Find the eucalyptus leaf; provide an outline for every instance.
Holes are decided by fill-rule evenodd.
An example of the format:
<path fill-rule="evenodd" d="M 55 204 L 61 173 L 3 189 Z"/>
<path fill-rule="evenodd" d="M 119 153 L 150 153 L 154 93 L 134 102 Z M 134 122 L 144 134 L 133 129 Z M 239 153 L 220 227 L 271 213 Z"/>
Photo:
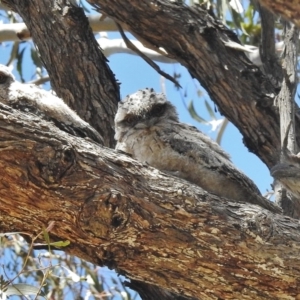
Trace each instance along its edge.
<path fill-rule="evenodd" d="M 66 246 L 70 245 L 70 241 L 68 240 L 64 241 L 59 241 L 48 244 L 51 246 L 54 246 L 60 248 L 66 247 Z"/>
<path fill-rule="evenodd" d="M 192 118 L 200 123 L 205 124 L 207 124 L 207 121 L 198 115 L 196 111 L 195 110 L 193 103 L 193 101 L 191 100 L 188 105 L 188 110 Z"/>
<path fill-rule="evenodd" d="M 6 291 L 6 295 L 8 296 L 13 295 L 35 295 L 39 293 L 40 289 L 41 288 L 32 285 L 20 283 L 21 284 L 13 284 L 8 286 Z"/>
<path fill-rule="evenodd" d="M 205 105 L 208 112 L 211 118 L 215 120 L 217 119 L 215 114 L 212 108 L 208 102 L 209 101 L 205 100 Z"/>

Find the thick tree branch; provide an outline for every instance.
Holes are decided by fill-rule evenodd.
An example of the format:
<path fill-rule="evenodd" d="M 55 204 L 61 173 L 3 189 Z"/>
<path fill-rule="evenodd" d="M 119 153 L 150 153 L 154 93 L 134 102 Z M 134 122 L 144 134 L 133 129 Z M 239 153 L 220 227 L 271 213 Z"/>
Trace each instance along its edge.
<path fill-rule="evenodd" d="M 102 135 L 107 146 L 114 146 L 114 141 L 113 120 L 119 98 L 119 88 L 112 73 L 107 64 L 106 59 L 100 50 L 99 46 L 94 37 L 86 17 L 82 9 L 71 5 L 68 0 L 48 1 L 32 0 L 34 1 L 14 0 L 3 2 L 6 3 L 21 15 L 32 35 L 32 37 L 38 48 L 43 62 L 50 76 L 52 86 L 58 95 L 66 101 L 79 115 L 93 126 Z"/>
<path fill-rule="evenodd" d="M 99 265 L 106 265 L 131 278 L 160 286 L 174 292 L 203 299 L 221 298 L 226 299 L 245 299 L 249 298 L 282 299 L 286 296 L 295 297 L 299 295 L 300 261 L 297 251 L 300 246 L 299 222 L 283 216 L 273 214 L 257 206 L 235 203 L 216 197 L 185 181 L 162 173 L 146 165 L 141 164 L 127 156 L 62 132 L 49 123 L 29 114 L 26 115 L 0 104 L 0 123 L 1 143 L 0 169 L 1 183 L 0 230 L 37 233 L 52 220 L 56 224 L 50 235 L 53 240 L 69 240 L 72 244 L 64 250 Z"/>

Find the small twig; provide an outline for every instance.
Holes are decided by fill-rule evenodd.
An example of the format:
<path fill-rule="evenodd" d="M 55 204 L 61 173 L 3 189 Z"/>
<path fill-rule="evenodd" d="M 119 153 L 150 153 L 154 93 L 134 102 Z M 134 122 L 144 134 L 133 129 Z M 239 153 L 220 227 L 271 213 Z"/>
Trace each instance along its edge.
<path fill-rule="evenodd" d="M 224 134 L 226 128 L 229 122 L 227 118 L 224 118 L 224 119 L 220 128 L 217 135 L 216 142 L 220 145 L 221 145 L 221 141 Z"/>
<path fill-rule="evenodd" d="M 143 53 L 128 39 L 123 30 L 120 24 L 116 22 L 116 24 L 121 35 L 127 47 L 136 53 L 140 56 L 154 69 L 161 75 L 175 84 L 176 87 L 180 87 L 181 89 L 181 86 L 176 79 L 171 76 L 160 69 L 160 67 L 153 61 Z"/>

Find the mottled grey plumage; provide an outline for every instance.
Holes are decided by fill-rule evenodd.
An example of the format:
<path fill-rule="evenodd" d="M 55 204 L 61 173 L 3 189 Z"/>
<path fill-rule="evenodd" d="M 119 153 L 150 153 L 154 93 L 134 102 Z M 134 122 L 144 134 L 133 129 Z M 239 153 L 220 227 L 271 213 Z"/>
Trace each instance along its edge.
<path fill-rule="evenodd" d="M 166 98 L 163 94 L 157 94 L 151 89 L 145 89 L 126 97 L 119 105 L 115 120 L 115 128 L 116 132 L 115 137 L 117 144 L 116 149 L 120 150 L 129 154 L 134 158 L 142 162 L 146 162 L 150 165 L 160 170 L 165 171 L 194 183 L 200 186 L 204 189 L 217 195 L 226 197 L 231 200 L 254 203 L 273 211 L 279 212 L 280 208 L 262 196 L 253 182 L 241 172 L 234 167 L 230 160 L 228 154 L 223 151 L 220 146 L 195 128 L 179 122 L 175 108 Z"/>
<path fill-rule="evenodd" d="M 99 133 L 86 122 L 83 120 L 72 110 L 61 99 L 47 91 L 41 89 L 34 85 L 28 84 L 23 84 L 15 80 L 15 78 L 8 67 L 0 64 L 0 102 L 25 112 L 35 114 L 48 121 L 51 121 L 60 129 L 76 136 L 83 137 L 88 137 L 97 142 L 103 145 L 103 140 Z"/>

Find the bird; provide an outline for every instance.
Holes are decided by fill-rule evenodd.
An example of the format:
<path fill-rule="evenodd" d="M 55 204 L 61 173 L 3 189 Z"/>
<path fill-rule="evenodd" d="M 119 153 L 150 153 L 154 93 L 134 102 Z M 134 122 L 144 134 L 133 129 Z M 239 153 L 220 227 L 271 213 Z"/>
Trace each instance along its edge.
<path fill-rule="evenodd" d="M 25 113 L 30 113 L 38 116 L 47 121 L 53 122 L 53 124 L 61 130 L 78 137 L 88 138 L 102 145 L 103 145 L 103 140 L 101 136 L 93 127 L 83 120 L 60 98 L 48 91 L 46 91 L 32 84 L 24 84 L 17 81 L 11 71 L 7 66 L 0 64 L 0 102 L 13 108 L 21 111 Z"/>
<path fill-rule="evenodd" d="M 115 130 L 116 150 L 124 152 L 140 162 L 145 163 L 159 170 L 184 179 L 199 186 L 205 190 L 221 197 L 225 197 L 232 201 L 247 202 L 258 205 L 273 212 L 280 213 L 281 209 L 274 203 L 263 197 L 253 181 L 235 167 L 231 161 L 229 155 L 215 142 L 196 128 L 180 122 L 174 105 L 169 101 L 163 93 L 157 93 L 152 89 L 146 88 L 129 95 L 118 104 L 118 109 L 115 118 Z"/>

